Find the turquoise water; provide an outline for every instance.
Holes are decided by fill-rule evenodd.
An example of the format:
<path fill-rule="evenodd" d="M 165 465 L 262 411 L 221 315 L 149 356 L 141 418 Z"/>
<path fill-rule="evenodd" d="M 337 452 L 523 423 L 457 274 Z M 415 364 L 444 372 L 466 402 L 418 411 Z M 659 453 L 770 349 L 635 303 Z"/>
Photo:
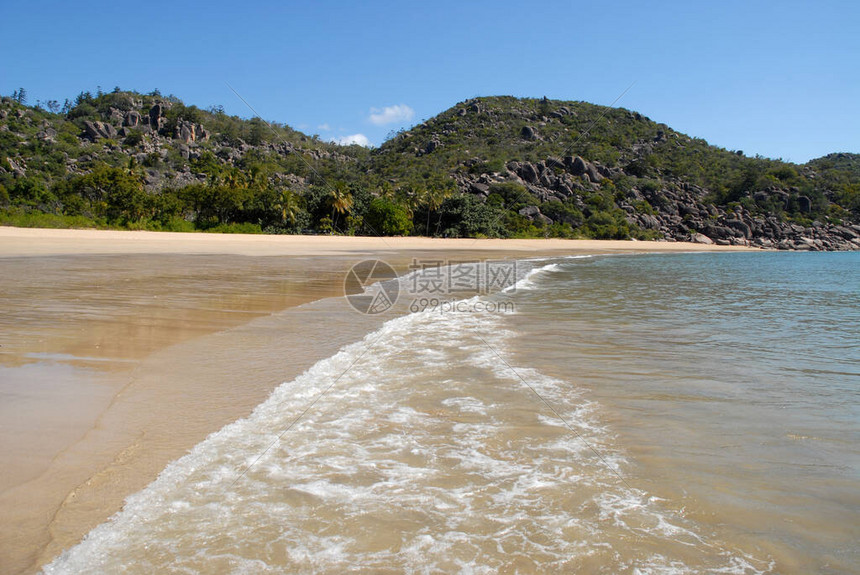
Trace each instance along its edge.
<path fill-rule="evenodd" d="M 166 468 L 154 483 L 128 499 L 125 509 L 47 567 L 46 573 L 160 572 L 289 573 L 762 573 L 857 573 L 860 532 L 860 264 L 857 254 L 785 254 L 755 253 L 576 257 L 519 262 L 516 290 L 468 298 L 459 311 L 434 309 L 398 316 L 279 388 L 247 418 L 223 428 Z M 481 305 L 506 301 L 515 308 Z"/>

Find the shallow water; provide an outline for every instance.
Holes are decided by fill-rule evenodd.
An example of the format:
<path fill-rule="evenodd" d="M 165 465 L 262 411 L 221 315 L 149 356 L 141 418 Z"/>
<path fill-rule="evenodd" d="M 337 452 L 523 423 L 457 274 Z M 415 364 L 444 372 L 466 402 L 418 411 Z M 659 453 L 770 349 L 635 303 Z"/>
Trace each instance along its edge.
<path fill-rule="evenodd" d="M 664 508 L 690 521 L 724 547 L 742 550 L 748 556 L 774 562 L 773 572 L 857 573 L 860 557 L 856 543 L 860 538 L 860 259 L 857 254 L 798 254 L 766 253 L 619 257 L 572 260 L 535 275 L 534 288 L 516 294 L 520 312 L 510 320 L 518 334 L 513 345 L 518 359 L 549 375 L 563 378 L 600 405 L 603 422 L 615 433 L 615 445 L 630 462 L 625 471 L 631 484 L 663 499 Z"/>
<path fill-rule="evenodd" d="M 521 572 L 676 573 L 856 572 L 860 481 L 858 260 L 855 254 L 698 254 L 622 257 L 568 258 L 521 263 L 518 289 L 469 301 L 512 301 L 515 313 L 420 312 L 394 318 L 278 389 L 247 418 L 225 427 L 168 467 L 153 484 L 129 498 L 124 510 L 46 568 L 47 573 L 148 573 L 169 568 L 174 572 Z"/>

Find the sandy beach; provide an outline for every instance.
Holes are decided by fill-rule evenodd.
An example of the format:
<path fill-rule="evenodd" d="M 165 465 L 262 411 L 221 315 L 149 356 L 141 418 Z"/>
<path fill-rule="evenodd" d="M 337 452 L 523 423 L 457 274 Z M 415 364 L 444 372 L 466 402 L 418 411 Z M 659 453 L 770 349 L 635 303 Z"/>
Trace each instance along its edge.
<path fill-rule="evenodd" d="M 751 248 L 707 245 L 679 242 L 647 242 L 612 240 L 519 239 L 448 239 L 413 237 L 288 236 L 97 230 L 44 229 L 0 227 L 0 256 L 32 256 L 82 254 L 225 254 L 252 256 L 327 256 L 373 253 L 381 254 L 420 251 L 464 251 L 508 253 L 514 255 L 524 253 L 599 253 L 705 251 L 743 251 Z"/>
<path fill-rule="evenodd" d="M 0 527 L 0 572 L 32 573 L 121 508 L 124 498 L 151 482 L 165 465 L 226 424 L 246 415 L 278 386 L 362 335 L 384 319 L 359 316 L 338 296 L 323 307 L 302 304 L 342 295 L 343 277 L 352 264 L 366 258 L 379 258 L 404 271 L 413 259 L 462 260 L 517 258 L 547 255 L 695 251 L 738 251 L 746 249 L 680 243 L 577 240 L 498 240 L 189 234 L 115 231 L 0 228 L 0 422 L 0 511 L 6 520 Z"/>

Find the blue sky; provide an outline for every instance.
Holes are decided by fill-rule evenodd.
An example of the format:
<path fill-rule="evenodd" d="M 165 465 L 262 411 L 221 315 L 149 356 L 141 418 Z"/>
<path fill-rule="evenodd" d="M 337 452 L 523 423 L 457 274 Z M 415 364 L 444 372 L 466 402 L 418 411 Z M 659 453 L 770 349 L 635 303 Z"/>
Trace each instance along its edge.
<path fill-rule="evenodd" d="M 29 101 L 72 98 L 80 91 L 118 87 L 146 92 L 156 89 L 202 107 L 219 104 L 229 113 L 247 117 L 254 115 L 226 85 L 234 87 L 264 119 L 278 121 L 326 139 L 352 138 L 378 146 L 390 131 L 422 121 L 467 98 L 485 95 L 543 96 L 609 105 L 633 82 L 634 86 L 616 104 L 722 147 L 800 162 L 835 151 L 860 151 L 860 4 L 855 1 L 793 2 L 730 1 L 602 2 L 449 2 L 223 2 L 58 2 L 4 2 L 0 34 L 0 94 L 9 95 L 20 86 L 28 89 Z"/>

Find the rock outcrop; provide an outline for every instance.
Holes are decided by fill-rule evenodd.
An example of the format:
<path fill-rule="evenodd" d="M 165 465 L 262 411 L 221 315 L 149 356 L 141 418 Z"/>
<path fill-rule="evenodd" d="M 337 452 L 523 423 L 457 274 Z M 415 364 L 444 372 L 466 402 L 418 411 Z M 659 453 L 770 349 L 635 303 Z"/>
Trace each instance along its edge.
<path fill-rule="evenodd" d="M 668 188 L 630 189 L 627 201 L 621 201 L 618 206 L 627 213 L 627 222 L 640 228 L 657 232 L 670 241 L 690 241 L 703 244 L 751 246 L 770 249 L 811 251 L 860 250 L 860 225 L 834 225 L 816 221 L 806 227 L 790 223 L 771 215 L 754 214 L 740 205 L 730 210 L 707 202 L 708 191 L 700 187 L 673 180 Z M 508 162 L 506 172 L 473 176 L 458 176 L 458 183 L 462 191 L 484 198 L 489 197 L 493 183 L 517 183 L 540 201 L 571 201 L 587 212 L 588 208 L 581 199 L 585 194 L 599 190 L 601 180 L 617 175 L 625 175 L 623 171 L 587 161 L 579 156 L 568 156 L 562 159 L 551 157 L 541 162 Z M 760 201 L 779 201 L 786 205 L 803 197 L 784 190 L 771 190 L 755 197 Z M 519 210 L 519 214 L 533 221 L 551 224 L 554 220 L 542 213 L 539 206 L 528 206 Z M 643 212 L 635 205 L 652 207 L 651 212 Z M 567 222 L 578 225 L 582 222 Z"/>
<path fill-rule="evenodd" d="M 88 120 L 84 122 L 84 136 L 93 141 L 103 138 L 113 138 L 117 136 L 117 131 L 111 124 L 104 122 Z"/>
<path fill-rule="evenodd" d="M 123 121 L 123 127 L 136 127 L 140 124 L 141 120 L 141 114 L 136 111 L 130 111 L 125 114 Z"/>
<path fill-rule="evenodd" d="M 160 103 L 155 103 L 150 109 L 147 117 L 148 121 L 147 123 L 151 129 L 157 132 L 160 131 L 166 121 L 164 114 L 164 106 Z"/>
<path fill-rule="evenodd" d="M 186 144 L 198 141 L 204 141 L 208 140 L 210 136 L 208 131 L 204 129 L 202 125 L 183 120 L 176 123 L 174 138 Z"/>

